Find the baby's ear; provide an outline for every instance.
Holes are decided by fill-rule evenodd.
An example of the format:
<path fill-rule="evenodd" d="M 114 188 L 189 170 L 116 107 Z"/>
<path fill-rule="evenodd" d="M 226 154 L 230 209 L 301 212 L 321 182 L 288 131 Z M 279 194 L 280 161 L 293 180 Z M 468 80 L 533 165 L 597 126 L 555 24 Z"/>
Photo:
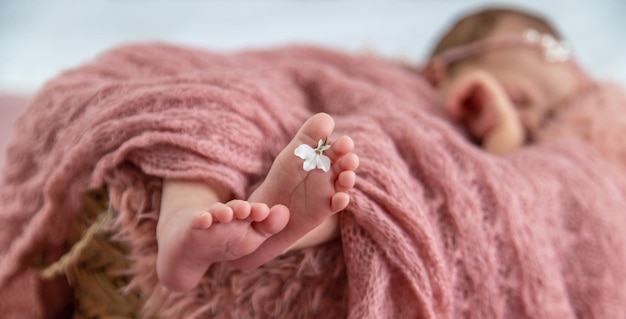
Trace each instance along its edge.
<path fill-rule="evenodd" d="M 439 86 L 442 80 L 446 73 L 446 65 L 440 58 L 434 57 L 427 62 L 426 66 L 422 69 L 421 73 L 424 77 L 432 86 L 437 87 Z"/>

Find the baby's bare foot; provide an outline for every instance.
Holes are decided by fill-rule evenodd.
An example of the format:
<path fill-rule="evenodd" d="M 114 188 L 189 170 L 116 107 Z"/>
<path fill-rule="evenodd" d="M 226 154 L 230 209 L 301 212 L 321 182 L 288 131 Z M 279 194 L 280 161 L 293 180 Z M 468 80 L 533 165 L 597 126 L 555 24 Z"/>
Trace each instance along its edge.
<path fill-rule="evenodd" d="M 250 201 L 261 202 L 271 205 L 283 204 L 288 207 L 290 214 L 289 222 L 283 230 L 267 239 L 259 248 L 249 255 L 241 258 L 232 260 L 230 264 L 240 269 L 251 269 L 257 267 L 282 253 L 299 239 L 324 222 L 332 215 L 346 208 L 349 202 L 349 197 L 346 192 L 354 186 L 356 177 L 354 172 L 359 164 L 358 156 L 353 152 L 354 146 L 352 139 L 346 136 L 341 137 L 332 143 L 330 148 L 322 153 L 330 159 L 330 168 L 328 172 L 318 169 L 307 171 L 303 170 L 303 160 L 294 155 L 294 150 L 303 144 L 316 148 L 320 140 L 324 140 L 332 134 L 334 129 L 334 120 L 327 114 L 321 113 L 313 116 L 307 120 L 287 147 L 278 155 L 271 168 L 266 179 L 250 197 Z"/>
<path fill-rule="evenodd" d="M 270 208 L 265 204 L 257 203 L 252 204 L 246 201 L 234 200 L 227 203 L 217 203 L 213 205 L 205 212 L 183 212 L 177 223 L 169 226 L 167 232 L 160 242 L 157 264 L 157 270 L 160 281 L 170 289 L 178 291 L 186 291 L 196 286 L 205 272 L 212 263 L 233 260 L 249 254 L 259 247 L 267 238 L 283 229 L 289 218 L 289 212 L 287 208 L 281 205 L 276 205 Z"/>

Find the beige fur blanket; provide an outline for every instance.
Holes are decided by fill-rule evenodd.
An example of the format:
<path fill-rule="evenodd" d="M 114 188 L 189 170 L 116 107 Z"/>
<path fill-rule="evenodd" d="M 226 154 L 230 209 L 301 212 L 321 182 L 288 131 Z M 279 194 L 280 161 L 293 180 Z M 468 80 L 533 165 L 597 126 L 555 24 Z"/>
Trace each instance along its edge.
<path fill-rule="evenodd" d="M 169 318 L 215 317 L 318 318 L 622 318 L 626 316 L 626 208 L 624 180 L 598 153 L 579 139 L 550 139 L 504 158 L 490 156 L 466 141 L 445 119 L 434 91 L 416 74 L 386 62 L 318 48 L 294 47 L 221 53 L 157 44 L 121 46 L 48 82 L 16 125 L 18 130 L 10 148 L 0 191 L 0 308 L 4 318 L 41 318 L 55 296 L 44 291 L 31 266 L 33 257 L 44 253 L 53 261 L 63 250 L 69 227 L 80 212 L 82 195 L 88 190 L 106 185 L 123 229 L 121 236 L 132 244 L 133 286 L 149 297 L 145 311 Z M 189 293 L 173 293 L 160 286 L 155 276 L 156 232 L 161 178 L 212 178 L 228 186 L 243 199 L 268 170 L 273 158 L 307 117 L 322 110 L 335 116 L 338 134 L 349 134 L 354 139 L 361 162 L 351 204 L 341 215 L 341 241 L 283 256 L 252 272 L 242 273 L 219 263 L 211 267 L 199 286 Z"/>

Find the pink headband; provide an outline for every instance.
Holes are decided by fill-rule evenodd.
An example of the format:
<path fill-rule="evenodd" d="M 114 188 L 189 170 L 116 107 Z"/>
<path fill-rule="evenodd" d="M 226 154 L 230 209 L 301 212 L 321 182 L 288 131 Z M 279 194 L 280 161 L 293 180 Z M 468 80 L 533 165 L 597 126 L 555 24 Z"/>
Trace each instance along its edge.
<path fill-rule="evenodd" d="M 436 56 L 446 64 L 449 64 L 472 56 L 499 49 L 518 47 L 527 47 L 543 51 L 546 60 L 550 62 L 561 62 L 569 60 L 572 54 L 570 47 L 563 41 L 559 41 L 549 34 L 543 34 L 534 29 L 530 29 L 525 31 L 522 35 L 510 35 L 488 38 L 456 47 L 451 48 Z"/>

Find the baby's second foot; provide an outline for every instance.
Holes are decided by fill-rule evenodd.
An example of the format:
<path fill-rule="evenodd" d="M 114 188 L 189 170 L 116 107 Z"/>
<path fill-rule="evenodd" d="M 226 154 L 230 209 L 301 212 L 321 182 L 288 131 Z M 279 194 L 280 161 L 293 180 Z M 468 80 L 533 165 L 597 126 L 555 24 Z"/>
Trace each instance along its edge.
<path fill-rule="evenodd" d="M 279 153 L 270 170 L 266 179 L 250 196 L 249 201 L 261 202 L 271 205 L 282 204 L 288 207 L 290 214 L 289 222 L 284 230 L 270 237 L 256 250 L 252 254 L 231 261 L 230 264 L 240 269 L 250 269 L 255 268 L 281 254 L 288 248 L 305 235 L 326 221 L 332 215 L 346 208 L 349 202 L 349 197 L 347 193 L 355 184 L 355 171 L 359 164 L 358 156 L 353 152 L 354 144 L 351 138 L 344 136 L 333 142 L 328 150 L 311 154 L 323 155 L 328 157 L 330 164 L 328 173 L 317 167 L 307 172 L 304 168 L 311 162 L 304 163 L 294 152 L 298 147 L 299 156 L 306 155 L 319 146 L 319 142 L 324 140 L 331 135 L 334 129 L 334 120 L 327 114 L 321 113 L 313 116 L 305 122 L 288 146 Z M 304 144 L 310 147 L 300 147 Z"/>
<path fill-rule="evenodd" d="M 217 203 L 211 206 L 206 212 L 190 211 L 181 213 L 180 217 L 175 224 L 168 225 L 159 241 L 159 252 L 157 262 L 157 270 L 160 281 L 170 289 L 178 291 L 186 291 L 197 285 L 205 272 L 212 263 L 232 260 L 249 254 L 259 247 L 267 238 L 283 229 L 289 218 L 289 210 L 280 204 L 269 208 L 266 204 L 256 203 L 252 204 L 248 202 L 239 200 L 234 200 L 227 203 Z"/>

